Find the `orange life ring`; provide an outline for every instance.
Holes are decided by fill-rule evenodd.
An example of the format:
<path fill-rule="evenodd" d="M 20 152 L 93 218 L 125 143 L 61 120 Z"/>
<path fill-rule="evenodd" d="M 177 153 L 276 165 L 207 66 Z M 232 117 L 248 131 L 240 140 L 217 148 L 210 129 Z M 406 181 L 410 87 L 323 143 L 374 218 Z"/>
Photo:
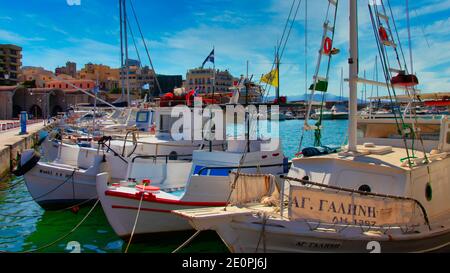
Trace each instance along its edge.
<path fill-rule="evenodd" d="M 331 53 L 332 47 L 332 42 L 331 38 L 327 37 L 326 36 L 324 43 L 324 54 L 329 55 Z"/>
<path fill-rule="evenodd" d="M 388 35 L 385 29 L 383 28 L 385 27 L 380 26 L 379 29 L 379 35 L 382 41 L 388 41 Z"/>

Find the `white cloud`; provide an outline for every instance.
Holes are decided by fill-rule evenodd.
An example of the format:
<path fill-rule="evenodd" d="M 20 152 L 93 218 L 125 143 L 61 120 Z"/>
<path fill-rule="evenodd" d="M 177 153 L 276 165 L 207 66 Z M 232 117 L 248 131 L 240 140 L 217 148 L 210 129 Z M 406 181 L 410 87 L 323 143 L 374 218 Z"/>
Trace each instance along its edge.
<path fill-rule="evenodd" d="M 7 42 L 5 43 L 22 44 L 27 44 L 30 42 L 44 41 L 46 39 L 39 37 L 26 37 L 10 31 L 2 29 L 0 29 L 0 41 Z"/>

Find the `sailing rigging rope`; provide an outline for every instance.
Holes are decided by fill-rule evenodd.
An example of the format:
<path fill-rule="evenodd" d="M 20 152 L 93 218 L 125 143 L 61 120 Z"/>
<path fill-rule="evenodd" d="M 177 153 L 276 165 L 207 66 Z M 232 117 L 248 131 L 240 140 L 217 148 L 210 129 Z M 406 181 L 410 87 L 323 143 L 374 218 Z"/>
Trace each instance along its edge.
<path fill-rule="evenodd" d="M 281 39 L 280 41 L 282 41 L 283 40 L 286 33 L 287 28 L 292 14 L 295 3 L 298 0 L 293 0 L 291 6 L 288 17 L 285 24 Z M 265 90 L 266 96 L 267 97 L 270 90 L 270 86 L 268 91 L 267 89 L 268 85 L 268 83 L 265 83 L 263 90 Z M 274 69 L 275 63 L 276 62 L 272 63 L 271 72 Z M 280 45 L 277 45 L 277 49 L 278 47 Z M 265 98 L 264 99 L 265 101 Z"/>
<path fill-rule="evenodd" d="M 409 152 L 407 141 L 404 132 L 405 123 L 403 118 L 400 111 L 400 117 L 402 127 L 400 125 L 396 110 L 400 110 L 400 108 L 394 86 L 390 85 L 390 80 L 391 78 L 389 68 L 389 62 L 386 49 L 381 41 L 378 33 L 377 26 L 374 15 L 378 13 L 376 5 L 373 12 L 372 8 L 370 4 L 368 5 L 373 29 L 380 57 L 387 89 L 391 104 L 393 105 L 392 110 L 396 124 L 398 132 L 402 137 L 404 144 L 407 156 L 409 166 L 412 166 L 411 158 Z M 377 23 L 380 24 L 379 17 Z M 397 60 L 399 61 L 397 53 Z M 380 4 L 383 4 L 382 0 Z M 391 35 L 392 39 L 394 37 Z M 401 68 L 401 64 L 399 63 L 399 64 Z"/>
<path fill-rule="evenodd" d="M 306 128 L 309 127 L 309 120 L 312 109 L 312 104 L 314 97 L 315 92 L 319 81 L 318 77 L 320 70 L 324 45 L 325 47 L 325 42 L 328 37 L 326 32 L 328 27 L 330 14 L 331 5 L 332 5 L 331 1 L 328 1 L 328 5 L 324 22 L 324 32 L 322 38 L 321 46 L 318 57 L 317 64 L 313 79 L 314 80 L 313 85 L 308 103 L 308 106 L 305 118 L 299 145 L 298 151 L 299 153 L 303 144 Z M 314 146 L 321 146 L 321 128 L 323 117 L 323 110 L 326 96 L 326 92 L 323 92 L 321 101 L 320 114 L 316 123 Z M 336 0 L 335 4 L 335 8 L 333 16 L 332 36 L 331 37 L 332 45 L 334 42 L 335 33 L 336 27 L 337 15 L 339 4 L 339 0 Z M 328 56 L 328 60 L 326 70 L 326 74 L 325 78 L 328 81 L 330 71 L 332 56 L 331 52 Z M 304 80 L 307 81 L 307 79 Z"/>
<path fill-rule="evenodd" d="M 155 70 L 152 59 L 150 55 L 146 40 L 145 39 L 143 35 L 141 27 L 136 13 L 134 8 L 133 1 L 131 0 L 129 1 L 131 6 L 136 23 L 138 27 L 139 32 L 141 36 L 144 47 L 146 51 L 147 56 L 149 60 L 149 62 L 154 74 L 155 74 L 155 81 L 157 85 L 159 92 L 163 92 L 161 89 L 161 87 Z"/>
<path fill-rule="evenodd" d="M 414 73 L 413 55 L 412 48 L 411 29 L 410 22 L 410 17 L 409 2 L 410 1 L 406 0 L 406 16 L 407 24 L 408 38 L 409 48 L 410 58 L 411 74 L 415 74 Z"/>
<path fill-rule="evenodd" d="M 290 37 L 290 36 L 294 23 L 296 20 L 300 6 L 302 2 L 302 0 L 298 0 L 297 6 L 293 17 L 291 18 L 294 7 L 297 0 L 293 0 L 289 14 L 289 15 L 286 21 L 281 40 L 277 43 L 276 55 L 275 60 L 272 64 L 272 66 L 270 72 L 274 70 L 277 62 L 280 63 L 282 58 L 284 55 L 285 48 Z M 265 83 L 264 90 L 267 90 L 265 96 L 264 100 L 266 100 L 269 94 L 270 90 L 272 86 L 267 83 Z M 280 49 L 283 44 L 282 54 L 280 56 Z M 279 72 L 278 70 L 278 77 L 280 77 Z M 289 26 L 289 30 L 287 31 L 288 26 Z M 289 25 L 290 22 L 290 27 Z"/>
<path fill-rule="evenodd" d="M 142 62 L 139 52 L 135 38 L 134 33 L 131 27 L 131 25 L 128 19 L 128 16 L 126 19 L 129 27 L 130 33 L 132 37 L 133 42 L 139 63 L 143 63 Z"/>
<path fill-rule="evenodd" d="M 309 20 L 308 13 L 308 1 L 306 0 L 305 3 L 305 24 L 304 28 L 305 44 L 305 51 L 304 55 L 305 61 L 304 63 L 305 67 L 305 80 L 304 85 L 305 91 L 304 98 L 306 102 L 306 100 L 308 92 L 308 18 Z M 305 134 L 304 125 L 303 128 L 297 151 L 301 150 Z M 305 112 L 305 120 L 306 118 L 307 112 Z"/>
<path fill-rule="evenodd" d="M 302 3 L 302 0 L 299 0 L 295 13 L 290 25 L 288 33 L 285 40 L 284 41 L 283 47 L 279 56 L 280 60 L 284 55 L 285 49 L 293 28 L 293 26 L 297 17 L 299 10 L 300 7 Z"/>
<path fill-rule="evenodd" d="M 400 37 L 393 11 L 390 1 L 391 0 L 387 0 L 388 5 L 392 20 L 394 28 L 398 42 L 398 45 L 400 49 L 401 54 L 404 64 L 404 66 L 406 73 L 409 73 L 408 70 L 406 63 L 407 64 Z M 395 47 L 395 53 L 396 51 L 398 61 L 400 62 L 397 49 Z M 384 10 L 384 4 L 382 0 L 383 8 Z M 400 68 L 401 70 L 401 67 Z"/>
<path fill-rule="evenodd" d="M 427 47 L 430 48 L 431 48 L 430 43 L 428 39 L 427 32 L 426 34 L 424 26 L 423 24 L 419 25 L 421 26 L 421 30 L 424 38 L 427 44 Z M 417 18 L 419 16 L 416 9 L 414 9 L 414 11 Z"/>
<path fill-rule="evenodd" d="M 416 111 L 409 110 L 414 117 L 412 126 L 405 124 L 404 118 L 401 112 L 399 104 L 393 110 L 394 115 L 398 128 L 400 134 L 401 134 L 404 141 L 407 157 L 401 160 L 408 160 L 409 166 L 412 167 L 411 159 L 415 158 L 415 149 L 414 144 L 416 137 L 418 137 L 422 146 L 424 157 L 428 165 L 429 161 L 426 152 L 423 138 L 419 131 L 418 136 L 415 131 L 419 129 L 418 125 L 419 125 Z M 375 35 L 379 49 L 381 56 L 381 61 L 385 75 L 386 81 L 391 103 L 395 105 L 391 96 L 389 83 L 391 78 L 389 68 L 389 60 L 386 49 L 382 44 L 377 34 L 375 21 L 374 21 L 371 7 L 369 6 L 369 10 L 370 12 Z M 403 52 L 402 46 L 392 8 L 389 0 L 388 1 L 388 6 L 393 23 L 404 64 L 405 71 L 408 73 L 408 68 L 405 56 Z M 406 88 L 407 94 L 410 97 L 411 101 L 409 105 L 413 106 L 416 99 L 416 91 L 414 87 L 412 87 L 412 96 L 408 87 Z M 408 28 L 410 49 L 411 65 L 413 61 L 412 56 L 412 51 L 410 31 L 410 25 L 408 20 Z M 412 156 L 410 156 L 406 137 L 410 134 L 412 145 L 411 144 Z M 400 130 L 395 111 L 398 107 L 402 127 Z M 403 66 L 400 62 L 399 54 L 396 47 L 394 47 L 397 59 L 401 70 Z M 391 86 L 395 101 L 398 102 L 394 86 Z M 380 2 L 386 15 L 386 10 L 383 1 Z M 407 16 L 409 21 L 409 8 L 407 2 Z M 378 14 L 377 7 L 374 5 L 375 12 Z M 380 26 L 381 24 L 379 16 L 377 22 Z M 394 38 L 391 29 L 389 28 L 393 40 Z M 405 110 L 405 117 L 408 110 L 408 106 Z M 409 129 L 409 133 L 405 132 Z"/>

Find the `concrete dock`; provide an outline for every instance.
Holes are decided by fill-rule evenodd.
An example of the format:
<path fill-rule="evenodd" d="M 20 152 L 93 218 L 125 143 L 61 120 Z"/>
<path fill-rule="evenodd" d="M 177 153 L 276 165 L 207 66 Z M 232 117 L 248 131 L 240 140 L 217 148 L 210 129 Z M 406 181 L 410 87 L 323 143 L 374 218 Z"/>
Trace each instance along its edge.
<path fill-rule="evenodd" d="M 28 134 L 24 135 L 19 135 L 20 128 L 10 129 L 12 130 L 4 131 L 0 132 L 0 178 L 4 177 L 9 174 L 10 171 L 18 154 L 24 150 L 32 148 L 38 140 L 38 132 L 43 129 L 51 125 L 44 125 L 44 122 L 42 122 L 26 126 Z"/>

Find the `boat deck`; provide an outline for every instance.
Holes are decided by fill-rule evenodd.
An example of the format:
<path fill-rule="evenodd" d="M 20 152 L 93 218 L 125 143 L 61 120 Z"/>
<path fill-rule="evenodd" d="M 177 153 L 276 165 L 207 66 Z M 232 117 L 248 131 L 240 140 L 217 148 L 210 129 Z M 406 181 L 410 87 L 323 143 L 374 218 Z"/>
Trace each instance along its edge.
<path fill-rule="evenodd" d="M 293 159 L 293 163 L 308 160 L 327 160 L 331 159 L 338 160 L 342 160 L 350 162 L 369 164 L 405 170 L 411 170 L 408 165 L 407 160 L 408 155 L 405 149 L 403 148 L 392 147 L 391 151 L 385 146 L 377 146 L 380 150 L 375 150 L 358 145 L 358 154 L 346 153 L 340 153 L 304 158 Z M 415 156 L 419 158 L 412 159 L 416 164 L 416 166 L 412 168 L 417 168 L 424 159 L 424 153 L 416 149 Z M 427 158 L 430 160 L 438 160 L 447 156 L 446 152 L 439 155 L 431 155 L 427 153 Z M 409 150 L 409 156 L 412 156 L 411 150 Z"/>

